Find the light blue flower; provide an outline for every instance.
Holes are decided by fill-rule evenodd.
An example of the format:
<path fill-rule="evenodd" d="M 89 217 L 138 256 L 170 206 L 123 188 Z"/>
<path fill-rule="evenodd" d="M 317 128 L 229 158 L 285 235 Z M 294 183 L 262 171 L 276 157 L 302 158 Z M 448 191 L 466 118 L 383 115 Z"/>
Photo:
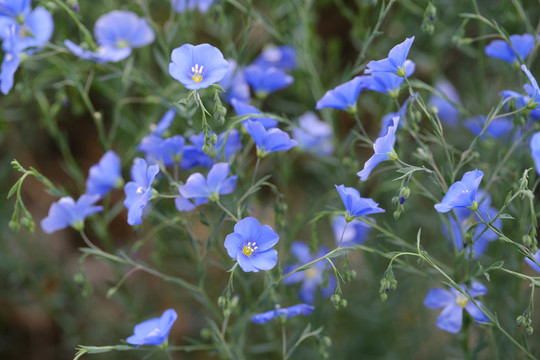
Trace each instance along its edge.
<path fill-rule="evenodd" d="M 407 39 L 390 50 L 387 58 L 377 61 L 370 61 L 367 65 L 365 72 L 367 74 L 378 72 L 390 72 L 405 78 L 413 74 L 406 71 L 414 70 L 414 67 L 410 66 L 411 61 L 406 59 L 415 37 L 414 36 Z"/>
<path fill-rule="evenodd" d="M 197 8 L 201 13 L 206 13 L 209 9 L 211 5 L 218 1 L 216 0 L 172 0 L 172 5 L 176 12 L 182 13 L 186 11 L 193 11 Z"/>
<path fill-rule="evenodd" d="M 380 205 L 373 200 L 369 198 L 362 198 L 357 190 L 351 187 L 346 187 L 343 185 L 335 185 L 336 188 L 342 200 L 345 207 L 346 212 L 346 220 L 350 221 L 359 216 L 364 216 L 376 213 L 380 213 L 385 212 L 385 210 L 377 206 Z"/>
<path fill-rule="evenodd" d="M 200 166 L 210 168 L 216 161 L 228 161 L 231 157 L 242 149 L 242 145 L 239 132 L 235 129 L 232 129 L 228 132 L 226 131 L 218 135 L 218 138 L 216 144 L 212 145 L 208 154 L 203 152 L 204 140 L 204 133 L 202 132 L 196 135 L 189 136 L 189 140 L 194 145 L 186 145 L 184 148 L 184 153 L 180 163 L 182 169 L 189 170 L 196 166 Z"/>
<path fill-rule="evenodd" d="M 319 261 L 304 271 L 297 272 L 284 278 L 283 283 L 287 285 L 299 283 L 302 283 L 299 294 L 300 299 L 305 302 L 311 304 L 315 302 L 315 295 L 318 288 L 321 287 L 321 293 L 324 297 L 328 297 L 332 293 L 335 286 L 335 279 L 332 275 L 327 275 L 327 281 L 326 286 L 320 287 L 324 284 L 324 274 L 328 267 L 327 261 Z M 298 265 L 290 265 L 285 268 L 284 273 L 287 274 L 301 266 L 323 256 L 328 253 L 328 249 L 323 247 L 319 249 L 316 255 L 312 256 L 308 247 L 305 243 L 294 241 L 291 246 L 291 253 L 298 261 Z"/>
<path fill-rule="evenodd" d="M 472 248 L 475 259 L 481 256 L 487 248 L 490 242 L 498 239 L 498 235 L 492 230 L 486 227 L 476 213 L 469 209 L 465 208 L 455 208 L 455 217 L 449 214 L 450 230 L 444 225 L 442 229 L 443 234 L 453 243 L 456 249 L 460 251 L 466 248 L 468 254 L 471 248 L 470 243 L 464 243 L 464 235 L 473 225 L 475 226 L 472 234 L 474 242 Z M 491 207 L 491 199 L 490 195 L 479 189 L 477 196 L 480 200 L 478 210 L 482 215 L 485 220 L 489 221 L 494 218 L 498 212 L 495 208 Z M 496 229 L 502 229 L 502 221 L 499 217 L 492 224 Z"/>
<path fill-rule="evenodd" d="M 48 216 L 41 221 L 41 226 L 44 232 L 50 234 L 70 226 L 77 230 L 82 230 L 84 226 L 84 219 L 90 215 L 103 210 L 103 206 L 93 206 L 94 203 L 100 199 L 100 195 L 89 195 L 85 194 L 80 196 L 76 203 L 72 197 L 62 197 L 59 201 L 52 204 L 49 210 Z"/>
<path fill-rule="evenodd" d="M 538 273 L 540 274 L 540 266 L 537 265 L 536 262 L 540 264 L 540 251 L 537 251 L 534 255 L 533 253 L 533 258 L 535 259 L 536 263 L 532 260 L 526 257 L 525 260 L 529 266 L 533 269 Z"/>
<path fill-rule="evenodd" d="M 440 120 L 450 127 L 454 127 L 459 124 L 460 112 L 453 103 L 461 104 L 459 95 L 457 91 L 450 82 L 444 80 L 436 83 L 434 87 L 443 95 L 445 95 L 450 101 L 446 100 L 445 98 L 434 95 L 432 95 L 429 101 L 429 106 L 437 109 L 437 113 Z"/>
<path fill-rule="evenodd" d="M 291 139 L 287 133 L 279 129 L 275 128 L 267 130 L 264 128 L 263 124 L 258 121 L 254 121 L 248 120 L 245 126 L 247 131 L 252 137 L 257 147 L 257 155 L 262 158 L 272 152 L 283 151 L 287 151 L 297 145 L 297 141 Z"/>
<path fill-rule="evenodd" d="M 137 146 L 137 150 L 144 153 L 149 164 L 161 163 L 168 167 L 172 166 L 181 160 L 184 149 L 185 140 L 180 134 L 169 138 L 164 139 L 159 136 L 153 135 L 148 135 L 141 140 L 141 143 Z"/>
<path fill-rule="evenodd" d="M 397 98 L 399 95 L 400 88 L 405 79 L 405 78 L 389 72 L 375 72 L 370 76 L 366 76 L 365 80 L 369 90 L 376 91 L 387 95 L 393 98 Z M 415 64 L 412 62 L 406 62 L 404 66 L 407 76 L 413 75 L 415 68 Z"/>
<path fill-rule="evenodd" d="M 109 149 L 102 157 L 99 162 L 91 167 L 89 171 L 89 175 L 86 182 L 86 193 L 89 195 L 98 195 L 101 197 L 105 196 L 108 192 L 114 188 L 118 188 L 123 186 L 124 182 L 121 175 L 121 161 L 117 154 L 113 151 Z"/>
<path fill-rule="evenodd" d="M 12 1 L 0 3 L 0 38 L 3 42 L 2 47 L 5 52 L 10 52 L 19 53 L 32 48 L 39 48 L 46 44 L 50 39 L 53 33 L 54 23 L 51 15 L 44 7 L 38 7 L 33 10 L 30 7 L 30 1 L 24 0 L 12 0 Z"/>
<path fill-rule="evenodd" d="M 534 47 L 535 39 L 533 35 L 526 33 L 522 35 L 511 35 L 509 38 L 511 45 L 503 40 L 494 40 L 485 47 L 485 55 L 502 60 L 511 64 L 519 64 L 519 60 L 516 54 L 516 52 L 523 61 L 527 57 Z"/>
<path fill-rule="evenodd" d="M 320 110 L 324 108 L 332 108 L 352 112 L 356 112 L 356 102 L 361 91 L 368 89 L 368 84 L 366 81 L 366 76 L 357 76 L 351 80 L 338 86 L 335 88 L 326 92 L 324 96 L 317 102 L 316 109 Z"/>
<path fill-rule="evenodd" d="M 485 323 L 490 321 L 485 314 L 463 294 L 452 288 L 449 290 L 439 288 L 429 289 L 427 296 L 424 300 L 424 305 L 429 308 L 444 308 L 437 320 L 437 326 L 441 329 L 455 334 L 459 332 L 462 326 L 463 308 L 469 313 L 476 322 Z M 471 286 L 468 290 L 463 284 L 461 288 L 473 298 L 487 294 L 487 290 L 485 286 L 477 282 L 472 282 Z M 482 307 L 481 301 L 476 301 Z"/>
<path fill-rule="evenodd" d="M 256 65 L 250 65 L 244 69 L 245 79 L 259 97 L 264 97 L 269 94 L 289 86 L 294 82 L 294 78 L 276 67 L 263 67 Z"/>
<path fill-rule="evenodd" d="M 167 309 L 160 318 L 153 318 L 140 323 L 134 327 L 134 334 L 126 339 L 126 342 L 130 344 L 139 346 L 144 345 L 152 345 L 161 346 L 167 341 L 168 335 L 173 325 L 177 318 L 177 313 L 172 309 Z"/>
<path fill-rule="evenodd" d="M 136 158 L 131 169 L 131 175 L 132 181 L 127 183 L 124 188 L 126 198 L 124 201 L 124 205 L 128 210 L 128 225 L 137 225 L 142 223 L 142 217 L 144 209 L 152 196 L 152 184 L 156 176 L 159 172 L 159 165 L 154 165 L 148 166 L 146 161 L 141 158 Z"/>
<path fill-rule="evenodd" d="M 291 71 L 297 68 L 297 53 L 295 49 L 291 46 L 287 45 L 282 46 L 269 46 L 265 47 L 258 57 L 254 60 L 253 64 L 263 68 L 274 67 L 278 68 L 284 71 Z"/>
<path fill-rule="evenodd" d="M 225 240 L 224 245 L 228 253 L 231 258 L 237 260 L 239 266 L 246 272 L 257 272 L 260 270 L 271 270 L 277 263 L 277 251 L 271 248 L 279 241 L 279 236 L 270 226 L 266 225 L 261 226 L 257 219 L 250 217 L 246 217 L 238 222 L 234 228 L 234 232 L 228 235 Z"/>
<path fill-rule="evenodd" d="M 228 71 L 224 78 L 220 82 L 220 84 L 226 92 L 226 98 L 229 103 L 235 99 L 242 103 L 249 103 L 251 97 L 250 94 L 250 89 L 248 84 L 246 80 L 243 68 L 240 68 L 235 60 L 231 59 L 227 59 L 229 66 Z"/>
<path fill-rule="evenodd" d="M 131 54 L 133 48 L 145 46 L 153 42 L 155 38 L 154 32 L 147 22 L 145 18 L 139 18 L 135 13 L 128 11 L 114 10 L 98 18 L 93 29 L 98 47 L 97 51 L 84 50 L 81 46 L 75 44 L 69 40 L 65 40 L 64 45 L 75 55 L 81 58 L 101 63 L 106 62 L 117 62 L 123 60 Z"/>
<path fill-rule="evenodd" d="M 482 171 L 475 169 L 475 170 L 464 173 L 462 180 L 452 184 L 443 198 L 440 203 L 434 205 L 435 209 L 440 213 L 445 213 L 455 208 L 463 208 L 472 207 L 475 200 L 477 191 L 484 174 Z"/>
<path fill-rule="evenodd" d="M 530 147 L 531 155 L 533 159 L 537 173 L 540 175 L 540 132 L 536 132 L 531 138 L 530 143 Z"/>
<path fill-rule="evenodd" d="M 227 177 L 229 173 L 229 163 L 218 163 L 213 165 L 206 178 L 200 173 L 195 173 L 189 176 L 185 184 L 179 187 L 179 191 L 182 197 L 186 199 L 191 199 L 206 198 L 210 200 L 216 201 L 219 199 L 219 195 L 226 195 L 231 193 L 235 190 L 236 186 L 237 175 Z"/>
<path fill-rule="evenodd" d="M 253 106 L 243 102 L 238 99 L 231 99 L 231 102 L 230 102 L 238 116 L 255 115 L 260 115 L 262 114 L 258 109 Z M 251 118 L 248 118 L 241 123 L 245 126 L 248 120 L 259 121 L 265 128 L 269 128 L 277 126 L 278 122 L 274 119 L 266 117 L 255 117 Z"/>
<path fill-rule="evenodd" d="M 332 140 L 333 136 L 333 131 L 331 126 L 325 122 L 320 120 L 313 112 L 308 112 L 299 117 L 299 127 L 295 127 L 292 131 L 293 138 L 298 142 L 300 148 L 311 153 L 322 155 L 329 155 L 333 153 L 334 147 Z"/>
<path fill-rule="evenodd" d="M 261 324 L 268 322 L 273 319 L 281 318 L 288 319 L 295 316 L 302 315 L 306 316 L 310 315 L 315 308 L 314 306 L 306 304 L 299 304 L 286 308 L 282 308 L 278 307 L 277 309 L 254 315 L 251 319 L 252 323 Z"/>
<path fill-rule="evenodd" d="M 395 134 L 399 123 L 400 117 L 395 115 L 392 119 L 392 125 L 388 127 L 388 130 L 385 136 L 379 138 L 374 142 L 373 146 L 374 150 L 374 154 L 366 162 L 363 169 L 356 174 L 360 177 L 360 180 L 365 181 L 368 177 L 376 165 L 383 161 L 392 159 L 390 157 L 394 152 L 393 148 L 396 140 Z"/>
<path fill-rule="evenodd" d="M 384 137 L 388 132 L 389 127 L 393 126 L 393 118 L 398 116 L 400 120 L 398 126 L 398 127 L 402 127 L 403 124 L 406 119 L 407 113 L 407 109 L 410 100 L 411 103 L 415 101 L 414 97 L 409 96 L 404 102 L 400 108 L 399 112 L 394 112 L 384 115 L 381 121 L 381 128 L 378 135 L 379 138 Z"/>
<path fill-rule="evenodd" d="M 227 73 L 229 66 L 220 50 L 206 43 L 197 45 L 185 44 L 180 47 L 173 50 L 171 56 L 172 61 L 169 65 L 169 72 L 172 77 L 184 85 L 187 89 L 194 90 L 202 89 L 220 81 Z"/>
<path fill-rule="evenodd" d="M 338 216 L 332 219 L 332 227 L 334 235 L 336 245 L 340 245 L 340 241 L 343 245 L 347 246 L 347 243 L 358 244 L 363 244 L 367 240 L 368 234 L 371 229 L 371 226 L 359 220 L 355 219 L 347 223 L 345 216 Z M 345 228 L 345 232 L 343 232 L 344 228 Z M 346 228 L 344 227 L 347 224 Z"/>
<path fill-rule="evenodd" d="M 499 139 L 510 133 L 514 127 L 514 125 L 511 117 L 504 117 L 500 118 L 494 118 L 490 121 L 489 125 L 484 133 L 481 138 L 483 140 L 488 135 L 493 138 Z M 481 132 L 484 127 L 487 120 L 487 117 L 483 115 L 479 115 L 471 118 L 466 119 L 465 126 L 476 136 L 480 135 Z"/>

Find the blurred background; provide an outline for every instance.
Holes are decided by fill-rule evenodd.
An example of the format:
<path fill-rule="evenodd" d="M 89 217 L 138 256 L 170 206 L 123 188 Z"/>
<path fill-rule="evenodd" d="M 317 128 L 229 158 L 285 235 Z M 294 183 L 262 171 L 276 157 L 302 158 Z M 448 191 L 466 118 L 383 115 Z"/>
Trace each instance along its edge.
<path fill-rule="evenodd" d="M 114 9 L 132 10 L 141 16 L 149 15 L 161 41 L 135 51 L 127 61 L 99 66 L 77 58 L 64 49 L 63 40 L 84 41 L 75 23 L 58 1 L 32 1 L 33 8 L 41 4 L 51 12 L 56 24 L 50 46 L 25 61 L 15 76 L 15 85 L 9 95 L 0 97 L 0 183 L 5 195 L 21 175 L 9 165 L 14 158 L 25 168 L 33 167 L 74 198 L 82 194 L 89 167 L 98 161 L 104 149 L 98 140 L 97 121 L 108 131 L 117 123 L 112 145 L 123 160 L 123 176 L 127 180 L 135 145 L 144 134 L 183 93 L 166 72 L 171 50 L 185 43 L 210 43 L 243 65 L 249 64 L 265 46 L 290 44 L 298 50 L 299 68 L 293 73 L 295 84 L 265 100 L 260 109 L 293 119 L 314 108 L 317 100 L 328 90 L 360 74 L 368 60 L 385 58 L 390 48 L 415 34 L 416 38 L 409 56 L 417 64 L 414 78 L 431 85 L 446 79 L 459 91 L 463 106 L 473 114 L 485 114 L 499 102 L 497 93 L 503 89 L 520 90 L 523 82 L 509 64 L 484 57 L 484 46 L 493 39 L 493 30 L 479 21 L 467 21 L 459 14 L 478 11 L 504 28 L 510 34 L 537 33 L 540 11 L 538 1 L 399 0 L 395 2 L 379 28 L 381 34 L 362 50 L 379 16 L 381 1 L 354 0 L 220 1 L 204 14 L 197 11 L 174 13 L 168 0 L 107 1 L 89 0 L 61 3 L 78 10 L 77 16 L 90 31 L 98 17 Z M 85 246 L 77 231 L 66 229 L 47 236 L 38 225 L 58 197 L 45 192 L 45 186 L 33 177 L 26 178 L 20 195 L 36 223 L 34 232 L 9 228 L 15 199 L 4 200 L 0 209 L 0 359 L 73 359 L 77 345 L 114 346 L 132 334 L 134 324 L 159 315 L 167 308 L 174 308 L 180 316 L 169 335 L 169 343 L 179 345 L 205 341 L 206 312 L 186 291 L 139 271 L 129 277 L 114 294 L 109 293 L 128 269 L 89 256 L 84 258 L 78 248 Z M 336 311 L 328 299 L 318 297 L 310 322 L 331 338 L 330 357 L 338 359 L 402 359 L 463 358 L 459 343 L 465 341 L 465 334 L 451 335 L 434 326 L 439 312 L 427 309 L 421 304 L 428 289 L 436 283 L 423 280 L 407 268 L 395 270 L 399 285 L 383 303 L 377 290 L 389 260 L 372 253 L 354 252 L 349 259 L 358 276 L 342 288 L 349 307 Z M 282 218 L 280 252 L 294 240 L 310 241 L 313 230 L 306 224 L 318 211 L 342 208 L 332 184 L 357 185 L 356 171 L 372 152 L 367 148 L 322 160 L 299 152 L 263 161 L 259 174 L 271 174 L 283 197 L 279 198 L 266 189 L 257 194 L 254 207 L 262 223 L 274 224 Z M 194 280 L 186 237 L 174 227 L 161 227 L 155 218 L 135 230 L 126 223 L 127 210 L 113 205 L 123 201 L 123 191 L 115 190 L 108 200 L 116 215 L 105 223 L 88 219 L 89 234 L 106 249 L 125 251 L 167 273 Z M 414 244 L 418 228 L 422 226 L 423 244 L 434 257 L 451 265 L 454 252 L 441 234 L 439 222 L 425 222 L 425 213 L 432 210 L 433 203 L 413 193 L 399 222 L 393 219 L 391 199 L 397 186 L 381 164 L 378 180 L 362 184 L 361 194 L 378 200 L 388 212 L 376 220 L 390 227 L 404 239 Z M 498 293 L 486 296 L 505 328 L 517 339 L 524 332 L 515 325 L 515 319 L 527 307 L 529 292 L 527 284 L 492 272 L 491 281 Z M 396 108 L 383 94 L 367 92 L 359 97 L 360 116 L 369 134 L 375 139 L 382 116 Z M 249 326 L 251 344 L 246 344 L 246 358 L 277 359 L 279 351 L 268 351 L 273 346 L 280 347 L 278 326 Z M 489 344 L 496 342 L 501 359 L 519 358 L 514 347 L 496 331 L 475 329 L 472 325 L 470 337 L 477 358 L 490 358 Z M 528 153 L 523 151 L 492 192 L 493 204 L 501 204 L 520 172 L 513 171 L 524 163 L 533 166 Z M 488 265 L 504 257 L 506 265 L 534 275 L 518 255 L 508 254 L 505 245 L 495 242 L 481 261 Z M 319 116 L 333 125 L 337 142 L 345 140 L 355 121 L 344 112 L 324 111 Z M 208 295 L 217 300 L 229 277 L 218 265 L 209 268 Z M 474 136 L 462 127 L 444 129 L 446 137 L 456 148 L 465 149 Z M 504 150 L 495 140 L 484 143 L 480 162 L 496 161 Z M 319 242 L 331 247 L 334 241 L 328 218 L 316 224 Z M 113 352 L 83 357 L 100 359 L 144 358 L 149 352 Z M 317 344 L 309 339 L 292 358 L 318 359 Z M 177 119 L 173 127 L 179 134 L 198 127 L 198 117 Z M 373 230 L 367 244 L 382 250 L 393 250 L 393 242 L 379 239 Z M 174 353 L 174 359 L 198 359 L 217 358 L 212 352 Z M 277 342 L 256 346 L 268 331 L 276 333 Z M 533 74 L 540 76 L 536 50 L 528 61 Z M 137 74 L 145 74 L 158 88 L 140 85 Z M 414 151 L 414 144 L 399 144 L 403 158 Z M 287 211 L 274 215 L 275 204 L 286 203 Z M 522 237 L 512 226 L 503 228 L 509 236 Z M 292 338 L 302 332 L 302 320 L 291 331 Z M 174 206 L 163 205 L 163 218 L 174 211 Z M 297 288 L 279 289 L 294 299 Z M 208 229 L 201 225 L 197 229 L 198 236 L 207 236 Z M 540 345 L 530 338 L 529 344 L 538 355 Z M 161 351 L 146 358 L 167 358 Z M 245 282 L 257 289 L 253 276 Z M 401 90 L 400 104 L 409 94 Z M 419 270 L 425 266 L 408 259 Z"/>

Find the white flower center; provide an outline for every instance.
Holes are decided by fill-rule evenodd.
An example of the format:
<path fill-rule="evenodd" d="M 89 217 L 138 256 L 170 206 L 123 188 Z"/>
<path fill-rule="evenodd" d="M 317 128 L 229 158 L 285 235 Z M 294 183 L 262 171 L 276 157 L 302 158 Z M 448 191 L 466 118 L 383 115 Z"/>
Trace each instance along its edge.
<path fill-rule="evenodd" d="M 244 245 L 243 250 L 243 252 L 246 256 L 250 256 L 252 253 L 258 249 L 255 242 L 248 242 L 247 245 Z"/>
<path fill-rule="evenodd" d="M 202 77 L 203 67 L 201 64 L 200 68 L 198 64 L 195 65 L 195 66 L 191 68 L 192 73 L 191 77 L 193 81 L 197 82 L 201 82 L 202 81 Z"/>

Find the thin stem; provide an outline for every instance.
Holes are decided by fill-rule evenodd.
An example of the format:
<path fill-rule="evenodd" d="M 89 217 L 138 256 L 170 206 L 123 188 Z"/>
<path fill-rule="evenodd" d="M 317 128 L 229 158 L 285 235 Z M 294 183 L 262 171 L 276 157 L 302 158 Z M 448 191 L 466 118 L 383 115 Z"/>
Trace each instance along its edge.
<path fill-rule="evenodd" d="M 282 359 L 285 360 L 287 359 L 287 350 L 286 335 L 286 331 L 285 324 L 282 324 L 281 326 L 282 340 Z"/>
<path fill-rule="evenodd" d="M 339 243 L 338 248 L 341 248 L 342 244 L 342 243 L 344 236 L 347 226 L 349 223 L 349 221 L 346 221 L 345 225 L 342 232 Z"/>
<path fill-rule="evenodd" d="M 236 216 L 232 214 L 232 212 L 222 205 L 218 198 L 218 200 L 216 202 L 217 205 L 230 217 L 235 221 L 238 222 L 240 221 Z"/>
<path fill-rule="evenodd" d="M 259 158 L 258 156 L 257 159 L 254 171 L 252 177 L 251 181 L 250 188 L 252 187 L 255 181 L 258 170 L 261 160 L 260 156 Z"/>

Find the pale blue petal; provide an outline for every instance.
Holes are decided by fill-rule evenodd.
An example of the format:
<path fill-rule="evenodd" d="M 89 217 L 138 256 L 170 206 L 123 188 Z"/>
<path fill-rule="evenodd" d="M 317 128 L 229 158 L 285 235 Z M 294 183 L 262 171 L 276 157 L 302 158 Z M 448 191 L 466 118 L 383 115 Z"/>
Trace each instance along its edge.
<path fill-rule="evenodd" d="M 251 254 L 248 258 L 251 262 L 254 268 L 261 270 L 269 270 L 273 268 L 277 263 L 277 251 L 273 249 L 261 252 L 258 250 Z"/>
<path fill-rule="evenodd" d="M 454 297 L 452 293 L 447 290 L 439 288 L 435 288 L 429 290 L 424 300 L 424 305 L 429 308 L 438 308 L 446 306 L 454 302 Z"/>
<path fill-rule="evenodd" d="M 445 307 L 441 313 L 437 320 L 437 326 L 441 329 L 455 334 L 459 332 L 462 326 L 463 308 L 454 303 Z"/>

